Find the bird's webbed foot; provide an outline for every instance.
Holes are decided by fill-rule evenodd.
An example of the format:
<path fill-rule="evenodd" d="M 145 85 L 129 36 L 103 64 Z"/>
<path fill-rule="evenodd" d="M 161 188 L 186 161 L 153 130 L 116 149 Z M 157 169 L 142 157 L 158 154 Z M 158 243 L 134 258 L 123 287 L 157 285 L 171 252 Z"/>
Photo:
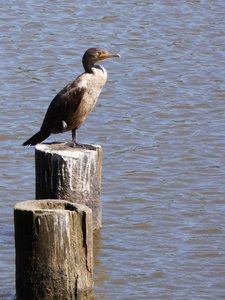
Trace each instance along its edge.
<path fill-rule="evenodd" d="M 72 141 L 67 143 L 66 142 L 66 146 L 73 148 L 77 148 L 89 150 L 96 150 L 96 147 L 95 147 L 91 145 L 85 144 L 81 144 L 74 141 Z"/>

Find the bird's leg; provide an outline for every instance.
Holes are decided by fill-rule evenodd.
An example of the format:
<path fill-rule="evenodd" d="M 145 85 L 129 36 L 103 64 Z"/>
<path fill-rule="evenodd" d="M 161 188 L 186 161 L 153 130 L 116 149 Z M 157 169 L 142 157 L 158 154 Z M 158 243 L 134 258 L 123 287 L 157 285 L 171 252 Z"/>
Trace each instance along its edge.
<path fill-rule="evenodd" d="M 76 138 L 76 129 L 72 129 L 72 140 L 69 144 L 68 142 L 67 145 L 74 148 L 80 148 L 90 150 L 96 150 L 96 147 L 90 145 L 77 143 Z"/>
<path fill-rule="evenodd" d="M 68 146 L 74 148 L 78 146 L 76 140 L 76 129 L 72 129 L 72 141 L 67 143 L 66 142 L 66 146 Z"/>
<path fill-rule="evenodd" d="M 76 129 L 72 129 L 72 144 L 73 142 L 76 146 Z"/>

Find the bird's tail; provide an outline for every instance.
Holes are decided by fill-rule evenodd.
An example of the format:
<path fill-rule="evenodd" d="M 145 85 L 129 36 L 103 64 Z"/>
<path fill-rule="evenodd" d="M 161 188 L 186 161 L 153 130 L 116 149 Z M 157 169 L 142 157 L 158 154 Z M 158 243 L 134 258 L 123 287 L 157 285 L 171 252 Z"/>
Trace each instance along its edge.
<path fill-rule="evenodd" d="M 41 142 L 47 138 L 48 138 L 48 137 L 51 133 L 47 131 L 40 131 L 33 136 L 21 145 L 25 146 L 30 145 L 32 146 L 37 144 Z"/>

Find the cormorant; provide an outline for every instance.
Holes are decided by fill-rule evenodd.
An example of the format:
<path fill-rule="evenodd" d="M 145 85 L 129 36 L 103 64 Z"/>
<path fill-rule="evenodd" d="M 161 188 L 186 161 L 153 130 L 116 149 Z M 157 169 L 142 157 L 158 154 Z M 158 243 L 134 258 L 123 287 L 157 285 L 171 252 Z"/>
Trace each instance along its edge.
<path fill-rule="evenodd" d="M 72 130 L 72 143 L 68 144 L 73 147 L 78 146 L 84 147 L 88 145 L 81 145 L 76 142 L 76 131 L 85 120 L 89 113 L 91 112 L 95 105 L 102 88 L 107 80 L 107 71 L 100 65 L 95 65 L 96 62 L 102 60 L 113 57 L 120 57 L 120 54 L 112 54 L 107 51 L 97 48 L 90 48 L 84 53 L 82 61 L 85 72 L 80 75 L 73 81 L 64 87 L 55 97 L 50 104 L 47 111 L 39 132 L 23 143 L 23 146 L 30 145 L 35 145 L 43 141 L 50 136 L 50 134 L 60 133 Z"/>

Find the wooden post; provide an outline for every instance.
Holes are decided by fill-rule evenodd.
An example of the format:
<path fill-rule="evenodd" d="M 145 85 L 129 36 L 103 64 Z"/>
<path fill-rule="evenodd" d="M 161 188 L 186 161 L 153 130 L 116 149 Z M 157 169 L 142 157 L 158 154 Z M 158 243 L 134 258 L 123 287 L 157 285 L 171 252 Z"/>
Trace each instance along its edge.
<path fill-rule="evenodd" d="M 97 229 L 101 228 L 102 222 L 102 212 L 100 196 L 101 188 L 101 163 L 102 151 L 100 146 L 95 146 L 97 150 L 90 150 L 79 148 L 73 148 L 69 147 L 64 144 L 38 144 L 35 149 L 36 173 L 36 199 L 64 199 L 74 203 L 84 204 L 92 209 L 93 219 L 93 229 Z"/>
<path fill-rule="evenodd" d="M 93 281 L 92 277 L 93 273 L 93 247 L 92 214 L 91 209 L 84 205 L 74 204 L 64 200 L 43 200 L 25 201 L 16 204 L 14 210 L 15 233 L 16 255 L 16 289 L 18 298 L 24 300 L 64 300 L 89 299 L 88 295 L 92 292 Z"/>

